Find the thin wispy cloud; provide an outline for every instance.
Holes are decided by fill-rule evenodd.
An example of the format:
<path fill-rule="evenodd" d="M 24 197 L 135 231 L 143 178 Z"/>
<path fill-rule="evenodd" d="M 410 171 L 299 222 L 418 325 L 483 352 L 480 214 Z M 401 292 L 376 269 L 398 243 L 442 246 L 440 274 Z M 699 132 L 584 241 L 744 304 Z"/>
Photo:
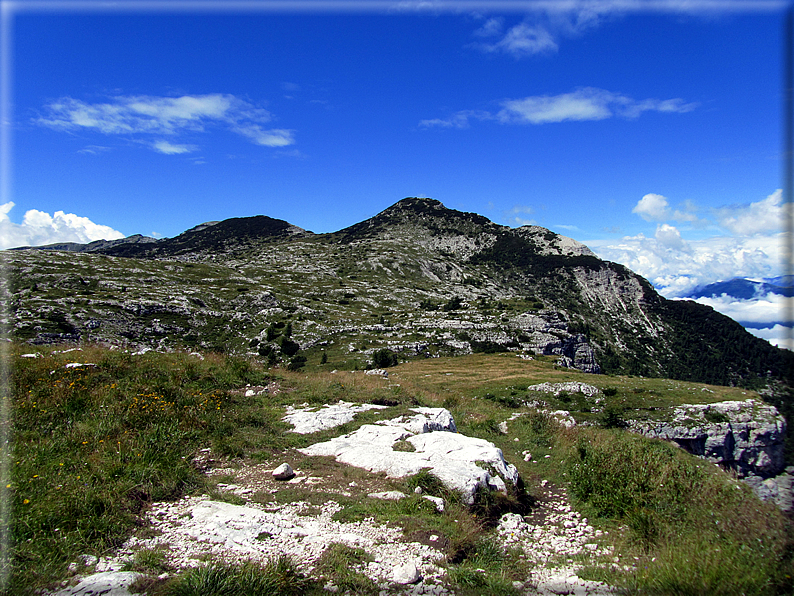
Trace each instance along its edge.
<path fill-rule="evenodd" d="M 433 127 L 450 128 L 456 128 L 461 129 L 470 127 L 470 120 L 493 120 L 494 116 L 490 112 L 479 110 L 462 110 L 447 118 L 428 119 L 420 121 L 419 126 L 425 128 Z"/>
<path fill-rule="evenodd" d="M 502 101 L 503 108 L 495 116 L 500 122 L 538 124 L 574 121 L 601 120 L 614 117 L 636 118 L 646 111 L 651 111 L 683 113 L 691 111 L 698 106 L 694 103 L 686 103 L 681 99 L 658 100 L 654 99 L 636 100 L 624 95 L 595 88 L 590 87 L 578 89 L 574 92 L 552 96 L 532 96 L 521 99 Z"/>
<path fill-rule="evenodd" d="M 86 154 L 97 155 L 104 153 L 112 149 L 109 147 L 94 145 L 90 145 L 78 151 L 78 153 Z"/>
<path fill-rule="evenodd" d="M 478 29 L 474 31 L 473 35 L 477 37 L 490 37 L 500 35 L 502 32 L 504 23 L 504 19 L 500 17 L 491 17 Z"/>
<path fill-rule="evenodd" d="M 471 34 L 478 39 L 494 38 L 492 41 L 477 41 L 468 45 L 486 53 L 500 53 L 519 59 L 556 53 L 564 39 L 579 37 L 587 31 L 601 26 L 605 23 L 632 14 L 647 14 L 694 15 L 711 17 L 727 14 L 779 13 L 791 6 L 787 0 L 582 0 L 557 1 L 546 1 L 506 3 L 502 2 L 480 6 L 479 2 L 431 2 L 434 11 L 476 11 L 481 9 L 500 12 L 504 14 L 519 12 L 523 14 L 523 21 L 505 29 L 503 17 L 490 17 Z M 415 10 L 428 9 L 430 4 L 418 3 Z M 481 18 L 487 17 L 474 13 Z"/>
<path fill-rule="evenodd" d="M 635 100 L 625 95 L 595 88 L 590 87 L 578 89 L 570 93 L 555 95 L 530 96 L 523 98 L 500 101 L 501 109 L 495 113 L 477 110 L 461 110 L 447 118 L 426 119 L 419 122 L 420 127 L 468 128 L 471 120 L 493 120 L 503 124 L 531 124 L 535 125 L 573 121 L 597 121 L 615 117 L 627 119 L 638 118 L 643 112 L 652 111 L 667 113 L 687 113 L 697 108 L 697 103 L 688 103 L 679 98 L 663 100 L 651 99 Z"/>
<path fill-rule="evenodd" d="M 256 124 L 250 124 L 246 126 L 239 126 L 232 128 L 236 132 L 247 137 L 253 142 L 258 145 L 273 147 L 281 147 L 294 144 L 294 131 L 285 129 L 271 129 L 267 130 Z"/>
<path fill-rule="evenodd" d="M 508 210 L 503 213 L 504 220 L 506 224 L 514 227 L 518 227 L 528 225 L 537 225 L 536 221 L 532 219 L 528 219 L 526 216 L 530 215 L 535 211 L 531 206 L 521 205 L 515 205 L 512 209 Z"/>
<path fill-rule="evenodd" d="M 205 132 L 212 127 L 225 128 L 245 137 L 257 145 L 276 147 L 294 144 L 294 131 L 283 129 L 268 129 L 264 125 L 272 120 L 272 114 L 263 108 L 229 94 L 207 94 L 176 97 L 140 96 L 117 96 L 100 103 L 90 103 L 70 97 L 63 97 L 44 106 L 42 115 L 32 120 L 38 125 L 69 132 L 92 131 L 106 135 L 176 137 L 180 135 Z M 156 152 L 172 155 L 195 151 L 198 147 L 192 144 L 174 142 L 160 138 L 147 143 Z"/>
<path fill-rule="evenodd" d="M 521 23 L 508 30 L 506 34 L 496 41 L 491 43 L 485 42 L 472 44 L 484 52 L 493 53 L 504 53 L 519 58 L 537 54 L 552 53 L 558 51 L 558 45 L 550 31 L 543 26 Z M 499 35 L 494 22 L 490 21 L 491 27 L 480 29 L 478 35 L 483 36 Z"/>
<path fill-rule="evenodd" d="M 195 145 L 183 144 L 174 144 L 164 140 L 160 140 L 152 143 L 152 148 L 159 153 L 168 154 L 180 154 L 192 152 L 198 149 Z"/>

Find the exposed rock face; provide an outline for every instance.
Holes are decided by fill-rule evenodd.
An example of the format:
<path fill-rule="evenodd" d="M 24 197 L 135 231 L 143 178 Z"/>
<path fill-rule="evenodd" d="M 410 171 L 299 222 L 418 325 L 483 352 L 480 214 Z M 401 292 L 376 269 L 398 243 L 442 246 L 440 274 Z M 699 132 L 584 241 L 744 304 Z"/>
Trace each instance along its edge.
<path fill-rule="evenodd" d="M 601 372 L 601 367 L 596 361 L 594 352 L 585 335 L 577 334 L 565 340 L 560 351 L 562 356 L 559 362 L 561 366 L 577 369 L 589 373 L 597 374 Z"/>
<path fill-rule="evenodd" d="M 688 404 L 675 408 L 671 421 L 653 422 L 629 421 L 629 429 L 649 437 L 670 440 L 692 454 L 700 456 L 725 468 L 733 470 L 751 487 L 760 499 L 776 503 L 783 511 L 791 511 L 794 507 L 794 494 L 792 490 L 792 475 L 787 472 L 782 474 L 784 465 L 784 440 L 786 432 L 786 422 L 775 407 L 753 399 L 742 401 L 727 401 L 710 404 Z"/>
<path fill-rule="evenodd" d="M 742 401 L 728 401 L 709 404 L 688 404 L 675 408 L 672 420 L 668 422 L 630 422 L 630 430 L 651 437 L 673 441 L 687 451 L 727 468 L 735 470 L 740 477 L 755 475 L 765 478 L 781 473 L 784 466 L 783 452 L 786 423 L 775 407 L 753 399 Z"/>
<path fill-rule="evenodd" d="M 773 502 L 783 511 L 787 513 L 794 513 L 794 466 L 789 466 L 784 473 L 777 476 L 764 479 L 759 476 L 748 476 L 743 480 L 751 486 L 756 494 L 761 500 Z"/>
<path fill-rule="evenodd" d="M 515 486 L 518 481 L 518 473 L 515 467 L 505 461 L 501 450 L 488 441 L 461 435 L 456 432 L 454 421 L 448 411 L 442 408 L 416 408 L 417 415 L 409 418 L 402 417 L 374 425 L 364 425 L 354 432 L 298 450 L 307 455 L 333 456 L 341 462 L 375 472 L 384 472 L 390 477 L 405 477 L 427 469 L 448 488 L 460 492 L 465 503 L 472 504 L 478 490 L 507 490 L 506 480 Z M 399 451 L 392 448 L 399 440 L 409 443 L 415 451 Z"/>
<path fill-rule="evenodd" d="M 208 500 L 206 496 L 184 498 L 178 501 L 157 503 L 146 513 L 146 517 L 158 531 L 156 536 L 144 539 L 132 537 L 122 547 L 122 557 L 143 548 L 167 547 L 170 564 L 177 568 L 195 567 L 197 560 L 209 558 L 231 561 L 249 560 L 262 563 L 286 554 L 302 567 L 312 565 L 331 544 L 339 543 L 366 550 L 374 559 L 361 570 L 377 582 L 391 581 L 394 569 L 411 563 L 421 576 L 438 581 L 444 572 L 436 565 L 443 556 L 439 550 L 423 544 L 404 541 L 402 529 L 377 524 L 371 519 L 348 523 L 336 521 L 333 516 L 343 509 L 335 500 L 324 503 L 316 515 L 309 514 L 312 507 L 309 503 L 300 501 L 280 505 L 272 503 L 266 506 L 250 503 L 244 506 Z"/>

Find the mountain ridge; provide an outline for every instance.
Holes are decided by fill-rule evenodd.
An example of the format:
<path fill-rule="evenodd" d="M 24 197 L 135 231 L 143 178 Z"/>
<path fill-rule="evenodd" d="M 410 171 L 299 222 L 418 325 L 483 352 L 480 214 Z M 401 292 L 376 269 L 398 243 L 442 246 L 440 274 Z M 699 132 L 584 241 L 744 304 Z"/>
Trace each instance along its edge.
<path fill-rule="evenodd" d="M 315 234 L 284 221 L 261 215 L 200 224 L 173 238 L 150 241 L 144 237 L 67 248 L 70 254 L 88 254 L 111 259 L 130 259 L 153 271 L 147 282 L 173 288 L 171 293 L 139 292 L 158 306 L 133 306 L 113 293 L 115 288 L 131 289 L 133 282 L 102 280 L 89 267 L 79 281 L 64 285 L 69 274 L 46 280 L 47 297 L 33 291 L 30 277 L 17 279 L 17 335 L 29 341 L 51 341 L 64 333 L 143 345 L 195 344 L 216 349 L 253 352 L 286 364 L 292 356 L 266 336 L 270 326 L 290 322 L 300 351 L 316 354 L 348 336 L 354 340 L 367 338 L 358 360 L 382 347 L 407 357 L 489 350 L 518 350 L 534 354 L 559 356 L 562 364 L 590 372 L 615 372 L 732 384 L 764 384 L 768 378 L 790 377 L 790 356 L 737 328 L 735 322 L 707 307 L 663 299 L 648 281 L 619 264 L 601 260 L 583 244 L 535 225 L 516 228 L 498 225 L 481 215 L 449 209 L 435 199 L 409 197 L 358 223 L 333 233 Z M 64 294 L 86 290 L 105 299 L 89 298 L 80 310 Z M 55 321 L 34 315 L 36 305 L 59 313 Z M 186 268 L 201 266 L 206 276 L 193 280 Z M 152 309 L 173 323 L 152 323 Z M 691 328 L 693 321 L 709 330 L 707 335 Z M 15 250 L 14 254 L 43 254 L 39 250 Z M 105 262 L 107 272 L 123 262 Z M 225 329 L 209 336 L 206 327 Z M 245 320 L 247 325 L 237 329 L 232 322 Z M 66 259 L 59 267 L 75 270 Z"/>

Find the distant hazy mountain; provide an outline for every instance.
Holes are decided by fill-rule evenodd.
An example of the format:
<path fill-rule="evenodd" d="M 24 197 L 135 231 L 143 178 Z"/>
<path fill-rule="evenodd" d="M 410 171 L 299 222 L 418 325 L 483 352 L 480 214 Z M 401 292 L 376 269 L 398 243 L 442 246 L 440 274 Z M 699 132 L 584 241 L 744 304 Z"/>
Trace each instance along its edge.
<path fill-rule="evenodd" d="M 688 297 L 693 299 L 705 297 L 719 297 L 724 294 L 730 297 L 742 300 L 750 300 L 770 294 L 775 294 L 788 297 L 794 296 L 794 286 L 792 282 L 793 276 L 780 276 L 782 277 L 768 278 L 760 281 L 743 278 L 736 278 L 726 281 L 717 282 L 696 288 Z"/>

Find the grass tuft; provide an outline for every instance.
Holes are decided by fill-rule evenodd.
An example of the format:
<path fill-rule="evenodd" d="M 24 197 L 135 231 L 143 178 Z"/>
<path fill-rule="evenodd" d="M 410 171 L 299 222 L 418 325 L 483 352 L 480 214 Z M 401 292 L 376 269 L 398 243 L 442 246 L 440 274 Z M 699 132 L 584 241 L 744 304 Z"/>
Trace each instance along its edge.
<path fill-rule="evenodd" d="M 313 582 L 300 573 L 296 565 L 287 557 L 281 557 L 264 565 L 260 565 L 249 561 L 235 565 L 223 563 L 215 563 L 189 570 L 161 588 L 161 596 L 238 596 L 244 594 L 248 596 L 290 596 L 302 594 L 308 589 L 313 587 Z"/>

